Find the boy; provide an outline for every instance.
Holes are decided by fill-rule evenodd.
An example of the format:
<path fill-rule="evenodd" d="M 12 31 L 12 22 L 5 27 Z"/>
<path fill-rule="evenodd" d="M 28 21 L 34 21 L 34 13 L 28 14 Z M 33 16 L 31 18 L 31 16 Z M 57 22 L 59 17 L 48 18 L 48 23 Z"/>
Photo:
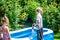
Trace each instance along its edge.
<path fill-rule="evenodd" d="M 43 12 L 42 8 L 38 7 L 36 10 L 36 24 L 35 22 L 32 26 L 32 28 L 33 30 L 35 25 L 37 29 L 37 40 L 43 40 L 43 26 L 41 13 L 43 13 Z"/>

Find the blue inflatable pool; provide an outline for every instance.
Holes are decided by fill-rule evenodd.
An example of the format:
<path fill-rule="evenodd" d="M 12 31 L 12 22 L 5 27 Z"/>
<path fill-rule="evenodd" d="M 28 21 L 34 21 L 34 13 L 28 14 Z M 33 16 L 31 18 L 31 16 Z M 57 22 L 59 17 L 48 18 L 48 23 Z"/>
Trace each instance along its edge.
<path fill-rule="evenodd" d="M 15 31 L 11 31 L 10 34 L 12 40 L 37 40 L 36 28 L 35 27 L 33 34 L 32 32 L 32 28 L 30 27 L 28 28 L 26 28 L 21 30 Z M 52 30 L 45 28 L 43 28 L 43 34 L 44 40 L 54 40 L 54 32 Z"/>

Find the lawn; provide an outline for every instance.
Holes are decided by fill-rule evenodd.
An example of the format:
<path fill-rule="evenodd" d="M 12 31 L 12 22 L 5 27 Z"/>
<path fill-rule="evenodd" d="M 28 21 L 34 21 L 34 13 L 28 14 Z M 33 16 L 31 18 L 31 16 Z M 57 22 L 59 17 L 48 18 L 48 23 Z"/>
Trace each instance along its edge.
<path fill-rule="evenodd" d="M 59 32 L 54 35 L 54 40 L 60 40 L 60 32 Z"/>

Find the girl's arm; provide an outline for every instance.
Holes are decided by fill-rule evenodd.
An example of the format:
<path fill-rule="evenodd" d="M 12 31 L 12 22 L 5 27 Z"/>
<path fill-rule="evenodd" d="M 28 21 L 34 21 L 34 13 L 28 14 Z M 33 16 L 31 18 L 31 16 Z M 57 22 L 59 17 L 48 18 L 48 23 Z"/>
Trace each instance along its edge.
<path fill-rule="evenodd" d="M 6 29 L 6 33 L 9 34 L 9 30 L 7 26 Z"/>
<path fill-rule="evenodd" d="M 10 40 L 12 40 L 10 38 L 9 29 L 10 28 L 6 27 L 6 32 L 9 39 Z"/>
<path fill-rule="evenodd" d="M 3 36 L 2 31 L 2 27 L 0 27 L 0 39 L 2 40 Z"/>
<path fill-rule="evenodd" d="M 1 26 L 0 28 L 0 40 L 1 38 Z"/>

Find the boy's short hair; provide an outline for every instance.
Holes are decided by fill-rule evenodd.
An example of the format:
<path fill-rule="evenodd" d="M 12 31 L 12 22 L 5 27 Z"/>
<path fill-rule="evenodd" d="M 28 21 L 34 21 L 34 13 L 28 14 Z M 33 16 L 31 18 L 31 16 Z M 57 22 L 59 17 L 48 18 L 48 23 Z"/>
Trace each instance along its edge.
<path fill-rule="evenodd" d="M 37 7 L 36 10 L 36 12 L 43 13 L 43 11 L 41 7 Z"/>

